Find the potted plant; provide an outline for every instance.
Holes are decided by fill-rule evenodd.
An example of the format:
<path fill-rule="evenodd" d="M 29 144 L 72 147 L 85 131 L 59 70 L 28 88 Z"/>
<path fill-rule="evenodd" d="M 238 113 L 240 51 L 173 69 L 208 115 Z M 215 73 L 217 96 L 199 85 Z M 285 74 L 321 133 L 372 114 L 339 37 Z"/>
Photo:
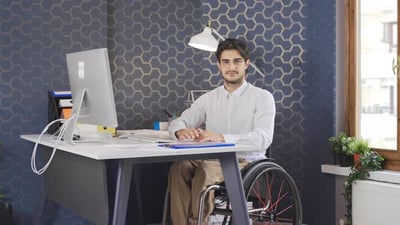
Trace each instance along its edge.
<path fill-rule="evenodd" d="M 347 136 L 344 132 L 340 132 L 337 136 L 333 136 L 328 139 L 332 147 L 332 150 L 337 160 L 336 160 L 339 164 L 341 166 L 347 167 L 353 165 L 353 153 L 351 148 L 351 144 L 355 141 L 355 137 L 351 137 Z"/>
<path fill-rule="evenodd" d="M 12 208 L 11 204 L 4 201 L 4 195 L 0 193 L 0 224 L 3 225 L 12 225 Z"/>
<path fill-rule="evenodd" d="M 345 208 L 346 209 L 345 216 L 345 225 L 352 225 L 352 186 L 357 180 L 361 180 L 365 179 L 369 177 L 369 172 L 372 171 L 381 170 L 383 164 L 384 158 L 375 151 L 370 150 L 361 154 L 358 165 L 351 167 L 349 176 L 346 179 L 344 185 L 344 190 L 343 195 L 346 203 Z"/>
<path fill-rule="evenodd" d="M 359 163 L 360 156 L 367 152 L 371 151 L 371 150 L 367 141 L 362 139 L 356 139 L 351 143 L 350 144 L 350 151 L 351 151 L 353 155 L 354 164 L 356 167 Z"/>

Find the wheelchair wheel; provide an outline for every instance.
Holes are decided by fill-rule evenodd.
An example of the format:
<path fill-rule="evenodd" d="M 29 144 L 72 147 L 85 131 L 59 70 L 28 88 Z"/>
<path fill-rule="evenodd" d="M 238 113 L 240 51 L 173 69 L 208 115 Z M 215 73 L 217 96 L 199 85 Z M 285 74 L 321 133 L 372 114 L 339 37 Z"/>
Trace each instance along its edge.
<path fill-rule="evenodd" d="M 267 160 L 263 160 L 258 162 L 245 171 L 243 178 L 244 190 L 248 204 L 249 216 L 253 225 L 302 225 L 302 209 L 300 195 L 295 183 L 291 177 L 283 168 L 276 164 Z M 222 224 L 233 224 L 230 220 L 229 216 L 225 216 L 224 220 Z"/>

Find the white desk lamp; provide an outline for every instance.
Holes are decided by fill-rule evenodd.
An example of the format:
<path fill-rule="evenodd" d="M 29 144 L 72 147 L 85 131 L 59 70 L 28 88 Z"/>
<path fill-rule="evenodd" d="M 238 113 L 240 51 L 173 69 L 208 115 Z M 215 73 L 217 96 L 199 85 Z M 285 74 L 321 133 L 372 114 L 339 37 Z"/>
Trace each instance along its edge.
<path fill-rule="evenodd" d="M 213 32 L 220 40 L 224 41 L 226 39 L 214 29 L 212 29 L 211 25 L 211 21 L 209 21 L 207 25 L 202 32 L 192 36 L 188 44 L 190 46 L 198 49 L 207 51 L 211 52 L 215 52 L 217 50 L 218 44 L 219 43 L 217 39 L 216 40 L 212 34 Z M 250 61 L 250 66 L 254 68 L 255 72 L 256 71 L 264 77 L 265 77 L 265 74 L 260 70 L 251 62 Z"/>

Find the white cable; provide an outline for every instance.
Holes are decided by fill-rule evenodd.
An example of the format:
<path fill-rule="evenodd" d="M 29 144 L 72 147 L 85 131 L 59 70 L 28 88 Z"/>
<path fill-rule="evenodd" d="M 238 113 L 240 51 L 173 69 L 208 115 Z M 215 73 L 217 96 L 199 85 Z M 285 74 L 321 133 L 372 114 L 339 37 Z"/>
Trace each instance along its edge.
<path fill-rule="evenodd" d="M 31 168 L 33 172 L 39 175 L 43 174 L 46 170 L 54 157 L 55 153 L 56 152 L 64 134 L 70 123 L 76 115 L 74 113 L 70 118 L 66 119 L 58 119 L 51 122 L 43 129 L 35 143 L 34 149 L 33 150 L 31 160 Z M 47 162 L 41 169 L 37 169 L 36 163 L 36 159 L 37 149 L 41 139 L 44 134 L 46 133 L 50 126 L 57 122 L 62 122 L 64 121 L 63 125 L 61 126 L 59 130 L 59 134 L 57 136 L 56 142 L 53 148 L 52 154 Z"/>

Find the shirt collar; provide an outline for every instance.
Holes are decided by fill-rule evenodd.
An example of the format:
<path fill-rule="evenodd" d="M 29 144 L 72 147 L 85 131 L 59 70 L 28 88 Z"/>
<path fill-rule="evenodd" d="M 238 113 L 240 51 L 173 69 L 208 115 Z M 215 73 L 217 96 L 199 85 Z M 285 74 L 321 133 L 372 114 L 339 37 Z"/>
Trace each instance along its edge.
<path fill-rule="evenodd" d="M 247 81 L 244 81 L 242 85 L 232 92 L 228 92 L 222 85 L 222 88 L 223 92 L 226 97 L 234 96 L 237 97 L 241 96 L 244 92 L 245 90 L 248 85 Z"/>

